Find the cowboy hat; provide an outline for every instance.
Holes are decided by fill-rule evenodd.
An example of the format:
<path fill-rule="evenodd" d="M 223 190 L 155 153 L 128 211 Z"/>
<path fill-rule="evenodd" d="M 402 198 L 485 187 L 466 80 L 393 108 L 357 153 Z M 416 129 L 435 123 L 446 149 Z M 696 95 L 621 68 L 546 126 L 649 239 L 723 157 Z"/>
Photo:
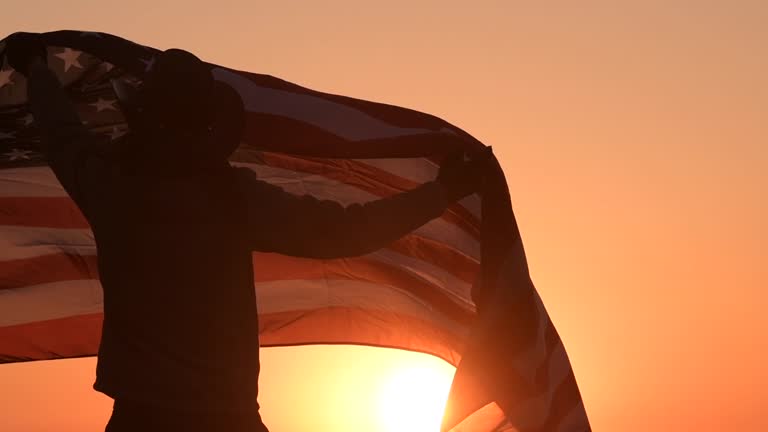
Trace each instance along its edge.
<path fill-rule="evenodd" d="M 163 144 L 171 147 L 164 150 L 174 152 L 180 159 L 193 158 L 203 158 L 211 160 L 226 160 L 237 147 L 244 127 L 245 114 L 242 101 L 237 91 L 225 83 L 214 80 L 210 66 L 189 52 L 178 49 L 168 49 L 157 56 L 152 67 L 137 87 L 122 80 L 112 80 L 112 86 L 130 128 L 148 131 L 164 131 L 178 138 Z"/>

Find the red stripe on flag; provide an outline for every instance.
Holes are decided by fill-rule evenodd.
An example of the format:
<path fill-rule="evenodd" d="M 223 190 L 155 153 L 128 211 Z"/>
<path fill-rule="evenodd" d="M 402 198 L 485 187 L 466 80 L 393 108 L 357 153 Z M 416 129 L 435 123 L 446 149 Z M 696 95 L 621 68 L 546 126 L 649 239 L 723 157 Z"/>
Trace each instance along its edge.
<path fill-rule="evenodd" d="M 89 224 L 76 205 L 69 197 L 19 197 L 8 196 L 0 198 L 0 225 L 11 225 L 33 227 L 76 228 L 89 228 Z"/>
<path fill-rule="evenodd" d="M 98 350 L 103 314 L 97 313 L 22 324 L 4 327 L 0 327 L 0 363 L 50 359 L 94 355 Z"/>
<path fill-rule="evenodd" d="M 0 261 L 0 290 L 61 281 L 85 279 L 98 279 L 97 257 L 93 255 L 84 255 L 65 253 L 57 253 L 22 259 Z"/>

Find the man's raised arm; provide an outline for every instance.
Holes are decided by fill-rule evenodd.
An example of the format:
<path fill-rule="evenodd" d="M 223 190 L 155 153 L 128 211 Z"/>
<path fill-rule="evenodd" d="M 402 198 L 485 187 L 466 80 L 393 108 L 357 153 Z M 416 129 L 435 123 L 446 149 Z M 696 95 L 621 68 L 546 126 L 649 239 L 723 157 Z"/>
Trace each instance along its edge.
<path fill-rule="evenodd" d="M 259 180 L 252 171 L 242 168 L 240 172 L 248 202 L 250 226 L 249 234 L 253 250 L 305 257 L 327 259 L 362 255 L 376 250 L 398 239 L 442 214 L 451 203 L 477 190 L 484 170 L 485 155 L 479 159 L 468 163 L 454 157 L 450 162 L 443 165 L 436 181 L 429 182 L 409 191 L 363 204 L 353 204 L 345 207 L 336 202 L 317 199 L 309 195 L 299 196 L 288 193 L 278 187 Z"/>
<path fill-rule="evenodd" d="M 7 53 L 9 63 L 18 72 L 27 77 L 27 85 L 28 101 L 37 126 L 42 134 L 41 149 L 47 158 L 51 168 L 66 191 L 85 213 L 86 199 L 86 186 L 93 186 L 92 182 L 84 182 L 91 164 L 86 164 L 86 149 L 94 139 L 83 125 L 73 105 L 68 98 L 58 79 L 45 62 L 46 50 L 38 35 L 27 33 L 16 33 L 8 38 Z"/>

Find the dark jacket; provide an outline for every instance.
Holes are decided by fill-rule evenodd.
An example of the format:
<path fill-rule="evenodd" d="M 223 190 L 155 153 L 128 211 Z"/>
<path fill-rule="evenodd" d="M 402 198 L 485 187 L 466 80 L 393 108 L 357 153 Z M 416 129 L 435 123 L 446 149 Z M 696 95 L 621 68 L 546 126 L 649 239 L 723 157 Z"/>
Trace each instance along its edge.
<path fill-rule="evenodd" d="M 337 258 L 364 254 L 382 247 L 442 214 L 448 204 L 442 187 L 433 182 L 392 197 L 346 207 L 307 196 L 299 197 L 258 179 L 251 170 L 227 166 L 195 175 L 159 176 L 140 172 L 128 174 L 92 148 L 94 139 L 84 127 L 53 73 L 45 67 L 32 67 L 29 82 L 29 100 L 38 126 L 43 134 L 43 149 L 56 176 L 91 224 L 97 246 L 99 273 L 104 292 L 104 320 L 95 388 L 111 397 L 159 406 L 211 410 L 248 409 L 256 406 L 259 366 L 258 321 L 253 280 L 252 250 L 315 258 Z"/>

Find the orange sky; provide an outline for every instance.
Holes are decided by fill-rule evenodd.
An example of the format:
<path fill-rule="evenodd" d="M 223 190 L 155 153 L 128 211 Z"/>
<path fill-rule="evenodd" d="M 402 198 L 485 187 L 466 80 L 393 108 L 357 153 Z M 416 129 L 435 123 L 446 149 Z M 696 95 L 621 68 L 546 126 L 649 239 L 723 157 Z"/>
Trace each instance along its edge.
<path fill-rule="evenodd" d="M 505 169 L 534 280 L 567 347 L 595 431 L 768 431 L 768 373 L 765 343 L 768 276 L 768 62 L 768 3 L 761 0 L 677 0 L 550 2 L 516 1 L 390 1 L 258 2 L 132 1 L 104 6 L 105 2 L 29 0 L 1 5 L 0 33 L 70 28 L 106 31 L 161 48 L 181 46 L 214 63 L 270 74 L 316 89 L 406 106 L 435 114 L 461 127 L 494 148 Z M 276 432 L 305 430 L 299 420 L 286 418 L 290 408 L 339 378 L 333 392 L 338 413 L 307 413 L 323 430 L 338 432 L 369 430 L 371 407 L 343 416 L 345 402 L 364 405 L 374 397 L 366 388 L 395 368 L 430 359 L 383 350 L 314 348 L 266 350 L 263 383 L 265 416 Z M 93 376 L 93 359 L 0 366 L 0 425 L 25 423 L 8 431 L 98 430 L 107 415 L 108 401 L 89 390 Z M 297 374 L 307 375 L 307 387 L 298 383 Z"/>

